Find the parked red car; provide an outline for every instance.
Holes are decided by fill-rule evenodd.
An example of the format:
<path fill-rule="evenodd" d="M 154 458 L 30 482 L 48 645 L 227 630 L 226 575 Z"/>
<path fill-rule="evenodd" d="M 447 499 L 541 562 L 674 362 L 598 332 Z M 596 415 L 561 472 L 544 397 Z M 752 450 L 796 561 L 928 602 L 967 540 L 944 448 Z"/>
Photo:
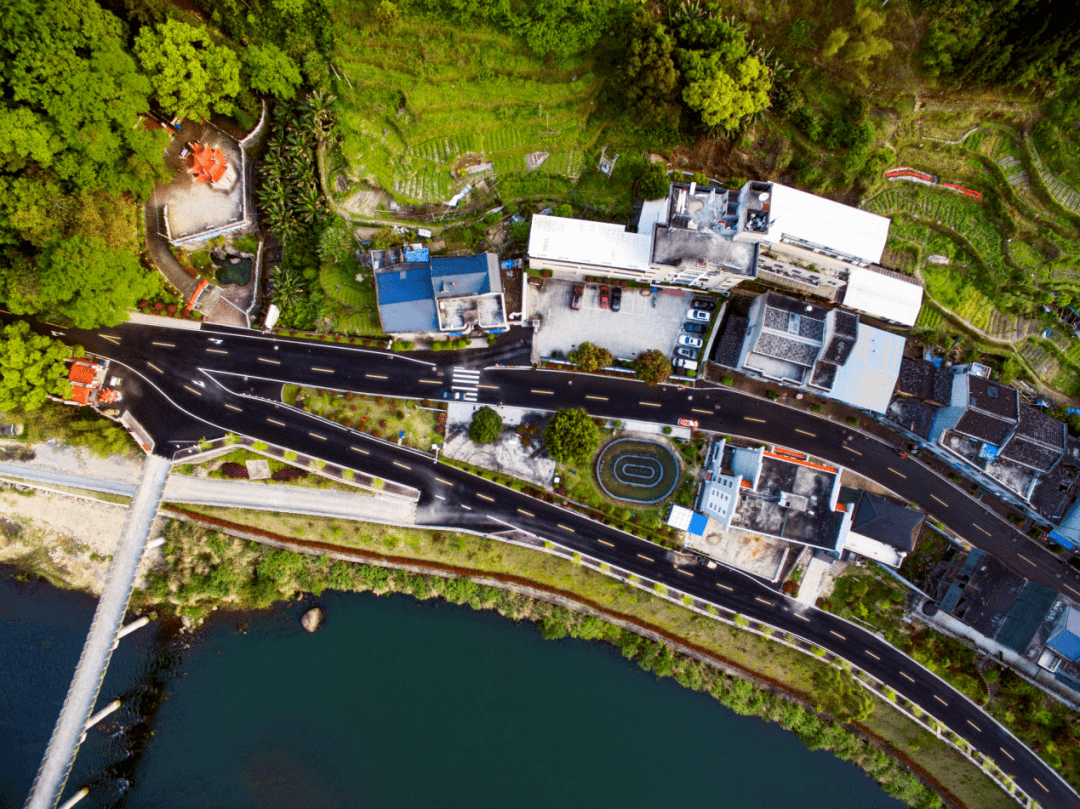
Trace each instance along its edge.
<path fill-rule="evenodd" d="M 601 285 L 599 292 L 599 306 L 601 309 L 605 309 L 609 308 L 610 302 L 610 288 L 606 285 Z"/>

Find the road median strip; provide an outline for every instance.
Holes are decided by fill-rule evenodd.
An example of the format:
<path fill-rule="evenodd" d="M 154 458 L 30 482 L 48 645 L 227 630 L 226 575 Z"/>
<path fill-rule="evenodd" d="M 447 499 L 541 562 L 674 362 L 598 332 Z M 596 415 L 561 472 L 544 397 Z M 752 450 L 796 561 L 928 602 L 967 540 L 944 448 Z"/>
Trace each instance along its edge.
<path fill-rule="evenodd" d="M 350 450 L 360 453 L 365 455 L 370 454 L 369 451 L 365 450 L 353 445 L 350 445 Z"/>
<path fill-rule="evenodd" d="M 201 397 L 202 394 L 197 390 L 185 384 L 182 387 L 192 393 Z"/>
<path fill-rule="evenodd" d="M 908 477 L 907 476 L 891 467 L 887 467 L 887 470 L 900 477 L 905 479 Z"/>
<path fill-rule="evenodd" d="M 636 553 L 637 557 L 641 558 L 649 562 L 653 562 L 656 561 L 652 558 L 640 553 Z"/>
<path fill-rule="evenodd" d="M 804 435 L 811 437 L 817 437 L 815 433 L 812 433 L 795 427 L 795 431 Z"/>
<path fill-rule="evenodd" d="M 931 494 L 932 499 L 933 499 L 939 503 L 947 508 L 949 507 L 949 504 L 944 501 L 940 498 L 933 494 Z"/>
<path fill-rule="evenodd" d="M 286 423 L 272 418 L 266 417 L 266 421 L 276 425 L 283 427 L 287 426 Z"/>
<path fill-rule="evenodd" d="M 759 423 L 766 423 L 765 419 L 756 418 L 754 417 L 744 416 L 742 420 Z"/>
<path fill-rule="evenodd" d="M 411 467 L 405 464 L 401 463 L 397 461 L 392 461 L 393 465 L 409 470 L 411 469 Z"/>
<path fill-rule="evenodd" d="M 476 496 L 484 500 L 491 502 L 495 502 L 494 498 L 483 494 L 477 493 Z"/>
<path fill-rule="evenodd" d="M 572 528 L 558 522 L 557 527 L 559 527 L 559 528 L 572 533 L 576 533 L 575 529 Z"/>
<path fill-rule="evenodd" d="M 268 364 L 280 365 L 282 362 L 268 358 L 262 357 L 258 357 L 257 360 Z"/>

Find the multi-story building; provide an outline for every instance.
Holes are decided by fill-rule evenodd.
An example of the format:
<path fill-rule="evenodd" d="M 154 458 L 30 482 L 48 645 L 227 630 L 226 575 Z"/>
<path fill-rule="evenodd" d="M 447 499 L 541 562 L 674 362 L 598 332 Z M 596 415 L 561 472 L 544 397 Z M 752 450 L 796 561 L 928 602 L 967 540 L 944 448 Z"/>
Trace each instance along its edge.
<path fill-rule="evenodd" d="M 592 274 L 658 283 L 683 285 L 723 293 L 745 280 L 756 278 L 820 297 L 904 325 L 913 325 L 921 306 L 922 288 L 918 281 L 879 266 L 888 236 L 889 219 L 776 183 L 751 181 L 737 191 L 692 183 L 673 182 L 666 199 L 645 202 L 630 230 L 617 225 L 546 216 L 534 216 L 528 251 L 531 267 L 574 277 Z"/>

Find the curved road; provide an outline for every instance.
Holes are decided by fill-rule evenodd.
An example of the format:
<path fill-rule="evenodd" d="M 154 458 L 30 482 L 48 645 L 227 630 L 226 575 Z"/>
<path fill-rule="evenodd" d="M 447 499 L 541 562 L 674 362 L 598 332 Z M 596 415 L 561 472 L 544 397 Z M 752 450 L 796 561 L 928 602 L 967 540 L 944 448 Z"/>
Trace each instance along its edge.
<path fill-rule="evenodd" d="M 436 398 L 451 387 L 455 355 L 404 356 L 331 344 L 270 338 L 225 330 L 180 331 L 127 325 L 94 333 L 69 331 L 61 336 L 130 367 L 128 392 L 161 452 L 196 433 L 211 437 L 227 430 L 286 446 L 296 451 L 414 486 L 422 492 L 416 511 L 416 523 L 492 532 L 514 527 L 548 538 L 574 551 L 792 633 L 848 659 L 964 737 L 1043 806 L 1080 807 L 1080 798 L 1052 769 L 971 702 L 927 670 L 874 635 L 831 614 L 801 605 L 728 567 L 677 566 L 675 557 L 652 543 L 434 461 L 431 457 L 345 428 L 272 400 L 282 381 L 376 394 Z M 913 460 L 903 460 L 882 442 L 820 418 L 724 390 L 647 387 L 633 381 L 549 372 L 494 369 L 481 371 L 478 401 L 544 408 L 583 406 L 595 414 L 626 420 L 673 421 L 682 415 L 698 419 L 703 429 L 728 432 L 800 449 L 872 477 L 931 512 L 959 534 L 997 554 L 1026 576 L 1056 587 L 1080 585 L 1069 569 L 979 504 Z M 504 345 L 466 355 L 474 369 L 496 362 L 519 362 L 528 351 L 508 337 Z"/>

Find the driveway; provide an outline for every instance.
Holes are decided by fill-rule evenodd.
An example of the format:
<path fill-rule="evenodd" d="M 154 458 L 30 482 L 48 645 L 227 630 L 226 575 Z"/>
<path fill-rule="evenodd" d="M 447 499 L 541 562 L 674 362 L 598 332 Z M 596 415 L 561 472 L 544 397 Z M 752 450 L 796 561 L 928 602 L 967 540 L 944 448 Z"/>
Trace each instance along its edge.
<path fill-rule="evenodd" d="M 570 306 L 572 283 L 546 278 L 542 292 L 532 285 L 528 286 L 530 316 L 539 318 L 541 325 L 534 338 L 534 361 L 560 351 L 564 356 L 583 342 L 589 342 L 608 349 L 618 359 L 632 359 L 642 352 L 654 349 L 670 355 L 680 332 L 685 313 L 690 304 L 692 293 L 681 290 L 663 290 L 654 296 L 647 290 L 624 288 L 620 312 L 599 308 L 599 284 L 585 284 L 585 291 L 580 310 L 572 310 Z"/>

